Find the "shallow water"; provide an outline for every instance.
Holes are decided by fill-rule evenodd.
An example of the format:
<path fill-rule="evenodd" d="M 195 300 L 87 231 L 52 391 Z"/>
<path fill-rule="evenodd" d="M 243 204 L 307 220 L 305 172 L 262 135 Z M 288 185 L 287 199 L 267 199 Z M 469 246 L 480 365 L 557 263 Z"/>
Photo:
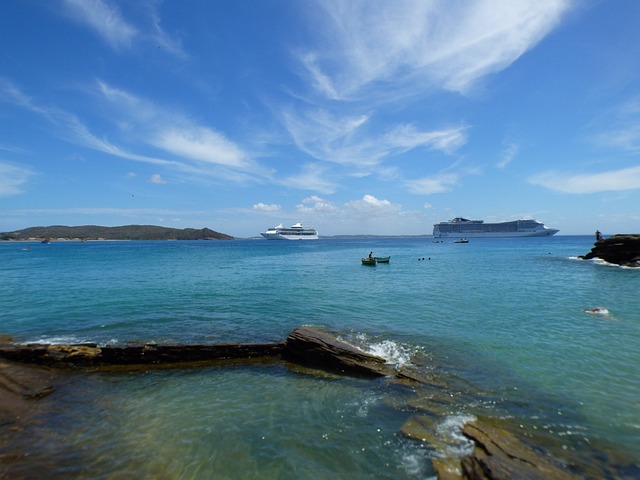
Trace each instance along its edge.
<path fill-rule="evenodd" d="M 419 355 L 433 374 L 453 385 L 454 400 L 439 420 L 442 429 L 455 433 L 462 418 L 485 414 L 511 416 L 563 442 L 569 452 L 592 446 L 616 458 L 640 459 L 640 349 L 640 271 L 576 259 L 593 247 L 592 237 L 555 237 L 534 239 L 472 239 L 469 244 L 432 243 L 430 238 L 325 239 L 309 242 L 230 241 L 226 242 L 104 242 L 33 244 L 0 243 L 0 300 L 2 319 L 0 331 L 22 342 L 178 342 L 279 341 L 300 324 L 320 326 L 363 348 L 399 364 Z M 412 414 L 411 393 L 387 382 L 317 375 L 280 363 L 72 376 L 48 401 L 56 407 L 23 435 L 31 453 L 29 463 L 13 462 L 13 472 L 39 465 L 56 478 L 121 478 L 126 475 L 170 478 L 238 478 L 322 478 L 348 471 L 350 478 L 424 478 L 432 475 L 430 458 L 438 454 L 431 445 L 403 438 L 399 428 Z M 391 255 L 391 264 L 365 267 L 358 260 L 372 249 L 377 256 Z M 603 305 L 611 312 L 606 316 L 588 315 L 584 310 Z"/>

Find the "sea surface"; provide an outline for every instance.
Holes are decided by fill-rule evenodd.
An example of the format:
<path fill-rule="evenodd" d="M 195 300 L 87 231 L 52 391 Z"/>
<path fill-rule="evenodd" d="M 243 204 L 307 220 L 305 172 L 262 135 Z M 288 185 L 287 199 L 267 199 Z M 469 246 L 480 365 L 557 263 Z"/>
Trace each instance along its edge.
<path fill-rule="evenodd" d="M 388 381 L 346 377 L 297 367 L 283 362 L 245 363 L 171 369 L 69 373 L 51 396 L 39 401 L 51 406 L 14 439 L 13 450 L 22 451 L 0 468 L 8 478 L 85 478 L 224 479 L 433 478 L 432 458 L 464 455 L 470 447 L 460 434 L 463 423 L 479 416 L 495 416 L 515 422 L 523 429 L 547 436 L 580 461 L 621 465 L 622 472 L 637 472 L 640 454 L 640 271 L 576 258 L 592 249 L 593 236 L 556 236 L 548 238 L 510 239 L 470 239 L 469 244 L 434 243 L 431 238 L 338 238 L 295 242 L 255 240 L 216 241 L 0 243 L 0 334 L 9 335 L 17 342 L 125 344 L 130 342 L 183 343 L 250 342 L 282 341 L 298 325 L 317 326 L 397 365 L 414 363 L 450 389 L 450 401 L 440 406 L 434 422 L 434 440 L 413 440 L 400 433 L 404 423 L 419 412 L 416 390 Z M 391 257 L 390 263 L 363 267 L 359 259 L 369 253 Z M 593 307 L 606 307 L 608 315 L 586 313 Z"/>

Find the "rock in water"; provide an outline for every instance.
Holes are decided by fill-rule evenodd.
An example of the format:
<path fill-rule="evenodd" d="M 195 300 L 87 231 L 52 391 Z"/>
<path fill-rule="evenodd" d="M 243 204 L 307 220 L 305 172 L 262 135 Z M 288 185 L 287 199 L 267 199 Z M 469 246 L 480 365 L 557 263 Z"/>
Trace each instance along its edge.
<path fill-rule="evenodd" d="M 290 334 L 285 343 L 284 352 L 285 358 L 302 363 L 320 368 L 367 376 L 384 376 L 390 374 L 392 370 L 387 367 L 384 359 L 367 353 L 351 345 L 341 341 L 332 336 L 314 328 L 304 326 L 296 329 Z"/>
<path fill-rule="evenodd" d="M 640 235 L 636 234 L 619 234 L 607 238 L 596 241 L 590 252 L 579 258 L 586 259 L 591 259 L 598 258 L 610 263 L 622 266 L 633 267 L 640 267 Z"/>

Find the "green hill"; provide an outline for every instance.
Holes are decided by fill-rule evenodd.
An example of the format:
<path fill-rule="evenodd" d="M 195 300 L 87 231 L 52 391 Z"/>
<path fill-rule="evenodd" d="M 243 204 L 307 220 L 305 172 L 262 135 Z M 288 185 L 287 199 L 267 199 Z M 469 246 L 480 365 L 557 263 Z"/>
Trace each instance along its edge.
<path fill-rule="evenodd" d="M 111 227 L 89 225 L 85 226 L 62 226 L 32 227 L 12 232 L 0 232 L 0 240 L 58 239 L 103 240 L 232 240 L 233 237 L 207 228 L 199 229 L 188 228 L 180 229 L 148 225 L 134 225 Z"/>

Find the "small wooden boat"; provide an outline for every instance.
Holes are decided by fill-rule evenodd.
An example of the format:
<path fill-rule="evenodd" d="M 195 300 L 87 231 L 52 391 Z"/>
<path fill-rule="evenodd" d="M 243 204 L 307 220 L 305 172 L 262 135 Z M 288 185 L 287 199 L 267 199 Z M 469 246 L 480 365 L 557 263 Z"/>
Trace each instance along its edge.
<path fill-rule="evenodd" d="M 386 256 L 388 257 L 374 257 L 377 263 L 389 263 L 390 259 L 390 256 Z"/>
<path fill-rule="evenodd" d="M 376 257 L 363 257 L 362 256 L 361 261 L 363 265 L 375 266 L 376 264 Z"/>

